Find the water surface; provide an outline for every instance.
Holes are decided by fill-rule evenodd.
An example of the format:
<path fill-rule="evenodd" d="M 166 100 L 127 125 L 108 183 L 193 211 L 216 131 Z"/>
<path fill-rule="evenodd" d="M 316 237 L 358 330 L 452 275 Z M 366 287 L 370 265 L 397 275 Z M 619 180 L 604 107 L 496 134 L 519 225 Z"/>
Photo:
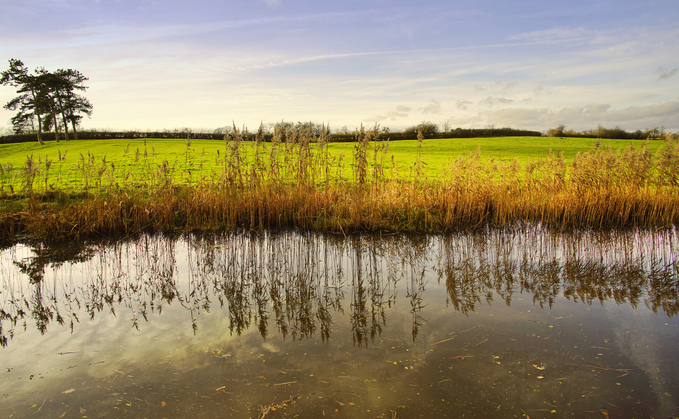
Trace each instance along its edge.
<path fill-rule="evenodd" d="M 0 253 L 0 411 L 3 417 L 322 417 L 396 418 L 415 417 L 665 417 L 678 414 L 679 340 L 676 316 L 679 306 L 679 251 L 676 231 L 557 234 L 531 229 L 439 236 L 371 236 L 340 237 L 299 232 L 186 236 L 144 235 L 127 241 L 73 243 L 61 246 L 17 245 Z"/>

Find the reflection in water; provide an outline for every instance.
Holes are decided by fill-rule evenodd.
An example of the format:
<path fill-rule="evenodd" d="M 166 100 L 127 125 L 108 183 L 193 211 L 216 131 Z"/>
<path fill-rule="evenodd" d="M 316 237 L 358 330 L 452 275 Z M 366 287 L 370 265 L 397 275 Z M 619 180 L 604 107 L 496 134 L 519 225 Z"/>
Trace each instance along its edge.
<path fill-rule="evenodd" d="M 510 306 L 514 292 L 531 294 L 534 303 L 551 308 L 557 296 L 561 295 L 576 302 L 592 304 L 594 300 L 604 301 L 611 300 L 619 304 L 628 303 L 636 309 L 641 299 L 655 313 L 661 310 L 671 317 L 678 313 L 679 261 L 676 256 L 676 232 L 621 233 L 582 233 L 578 235 L 546 235 L 536 231 L 526 232 L 496 232 L 475 236 L 449 236 L 441 239 L 441 261 L 435 268 L 441 278 L 445 280 L 450 302 L 456 310 L 466 313 L 473 311 L 482 299 L 492 302 L 494 291 Z"/>
<path fill-rule="evenodd" d="M 530 229 L 439 236 L 363 235 L 348 238 L 300 232 L 182 236 L 143 235 L 129 241 L 81 243 L 69 246 L 20 245 L 0 251 L 0 412 L 9 417 L 231 417 L 334 416 L 340 418 L 410 417 L 597 417 L 673 417 L 679 415 L 679 366 L 677 310 L 679 273 L 676 231 L 557 234 Z"/>
<path fill-rule="evenodd" d="M 229 332 L 238 336 L 254 326 L 264 338 L 274 333 L 297 340 L 319 335 L 324 343 L 332 338 L 334 318 L 346 315 L 350 320 L 354 344 L 361 346 L 374 342 L 388 322 L 388 310 L 397 302 L 397 288 L 405 289 L 412 317 L 412 338 L 414 342 L 424 322 L 421 313 L 426 304 L 423 295 L 427 286 L 427 272 L 435 272 L 447 291 L 449 305 L 466 316 L 498 295 L 509 307 L 515 294 L 529 295 L 541 307 L 551 307 L 558 296 L 592 305 L 595 300 L 642 306 L 672 317 L 679 311 L 679 266 L 676 231 L 546 234 L 536 228 L 517 231 L 491 230 L 483 234 L 435 236 L 358 236 L 347 238 L 319 234 L 291 232 L 262 234 L 189 235 L 180 239 L 156 235 L 143 235 L 132 241 L 70 245 L 61 247 L 19 246 L 5 251 L 0 258 L 2 293 L 0 297 L 0 343 L 6 347 L 18 328 L 26 329 L 31 321 L 43 335 L 53 322 L 73 328 L 76 323 L 125 308 L 130 311 L 132 324 L 137 330 L 150 313 L 161 313 L 166 305 L 178 304 L 185 309 L 194 332 L 199 328 L 201 311 L 209 312 L 213 303 L 227 308 Z"/>

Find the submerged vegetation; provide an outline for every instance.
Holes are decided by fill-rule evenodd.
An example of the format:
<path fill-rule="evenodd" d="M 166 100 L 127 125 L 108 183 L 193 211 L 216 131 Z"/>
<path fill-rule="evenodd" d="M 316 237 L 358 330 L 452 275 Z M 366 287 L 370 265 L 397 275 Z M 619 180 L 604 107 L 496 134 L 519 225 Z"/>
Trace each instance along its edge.
<path fill-rule="evenodd" d="M 185 154 L 161 161 L 154 160 L 155 148 L 125 149 L 123 160 L 107 160 L 107 156 L 61 154 L 54 158 L 28 156 L 21 166 L 6 162 L 0 165 L 0 236 L 6 240 L 27 236 L 49 239 L 95 235 L 125 235 L 148 230 L 179 231 L 286 228 L 347 233 L 354 231 L 439 232 L 536 222 L 555 228 L 584 228 L 671 227 L 679 224 L 679 143 L 670 139 L 653 153 L 645 143 L 618 150 L 597 144 L 592 149 L 568 159 L 561 153 L 551 153 L 540 159 L 512 160 L 482 156 L 481 151 L 450 157 L 440 170 L 428 165 L 423 134 L 418 135 L 409 162 L 398 161 L 390 151 L 390 142 L 377 130 L 358 133 L 351 157 L 331 151 L 326 131 L 289 140 L 276 131 L 270 142 L 265 142 L 260 131 L 252 141 L 246 142 L 235 127 L 224 135 L 223 145 L 197 153 L 187 138 Z"/>

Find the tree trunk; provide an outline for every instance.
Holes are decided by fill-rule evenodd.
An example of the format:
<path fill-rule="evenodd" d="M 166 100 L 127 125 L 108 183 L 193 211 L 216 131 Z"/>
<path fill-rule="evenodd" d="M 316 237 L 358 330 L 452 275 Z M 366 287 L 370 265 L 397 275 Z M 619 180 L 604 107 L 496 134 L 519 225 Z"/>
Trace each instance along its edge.
<path fill-rule="evenodd" d="M 42 132 L 42 120 L 39 107 L 37 102 L 37 98 L 35 90 L 31 85 L 31 93 L 33 97 L 33 104 L 34 108 L 33 110 L 38 120 L 38 129 L 37 138 L 40 145 L 44 145 L 44 143 L 41 136 Z"/>
<path fill-rule="evenodd" d="M 68 141 L 69 139 L 69 133 L 67 121 L 65 116 L 63 112 L 62 114 L 62 119 L 64 124 L 65 140 Z"/>
<path fill-rule="evenodd" d="M 38 129 L 37 138 L 40 145 L 44 145 L 44 143 L 41 137 L 42 127 L 42 119 L 40 115 L 36 112 L 37 117 L 38 121 Z"/>
<path fill-rule="evenodd" d="M 74 138 L 77 142 L 78 138 L 77 132 L 76 128 L 76 125 L 74 119 L 72 119 L 71 122 L 72 122 L 72 126 L 74 135 Z"/>
<path fill-rule="evenodd" d="M 61 112 L 62 120 L 64 124 L 65 140 L 68 141 L 69 139 L 69 134 L 67 121 L 65 112 L 63 104 L 60 95 L 59 97 L 57 93 L 58 104 L 59 102 L 59 107 Z"/>
<path fill-rule="evenodd" d="M 69 116 L 69 118 L 68 118 L 71 122 L 72 127 L 74 136 L 74 140 L 78 140 L 76 125 L 75 121 L 76 119 L 73 113 L 73 104 L 71 100 L 70 96 L 66 96 L 67 105 L 67 109 Z"/>
<path fill-rule="evenodd" d="M 53 115 L 54 120 L 55 138 L 56 142 L 59 142 L 59 131 L 58 122 L 56 114 Z"/>

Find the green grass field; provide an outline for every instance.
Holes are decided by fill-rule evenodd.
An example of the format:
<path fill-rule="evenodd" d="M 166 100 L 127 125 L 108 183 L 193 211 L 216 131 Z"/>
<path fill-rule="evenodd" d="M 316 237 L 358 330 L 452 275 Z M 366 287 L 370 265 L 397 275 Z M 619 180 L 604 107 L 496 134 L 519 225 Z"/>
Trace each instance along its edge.
<path fill-rule="evenodd" d="M 573 138 L 537 137 L 497 137 L 493 138 L 449 139 L 424 139 L 422 146 L 422 160 L 426 163 L 425 174 L 429 176 L 437 176 L 441 173 L 441 169 L 453 158 L 464 157 L 480 149 L 482 158 L 488 160 L 492 158 L 496 160 L 511 161 L 516 158 L 521 165 L 534 160 L 546 158 L 551 150 L 554 153 L 562 152 L 567 162 L 572 159 L 579 153 L 586 152 L 594 147 L 596 139 Z M 387 155 L 394 155 L 394 161 L 402 168 L 411 168 L 415 162 L 418 144 L 417 140 L 390 141 Z M 644 141 L 616 140 L 601 140 L 600 147 L 610 146 L 614 150 L 628 148 L 631 143 L 640 148 Z M 346 153 L 350 158 L 354 143 L 331 143 L 328 148 L 333 154 Z M 652 152 L 656 152 L 663 142 L 648 142 L 647 148 Z M 400 171 L 402 176 L 408 173 Z"/>
<path fill-rule="evenodd" d="M 16 170 L 0 172 L 0 189 L 12 184 L 15 191 L 19 186 L 18 169 L 26 165 L 27 158 L 31 155 L 37 164 L 36 190 L 54 188 L 67 191 L 82 189 L 88 176 L 88 188 L 113 182 L 124 188 L 126 183 L 142 184 L 166 162 L 175 182 L 194 183 L 202 178 L 208 178 L 221 170 L 225 153 L 230 153 L 225 142 L 213 140 L 192 140 L 188 146 L 185 139 L 112 139 L 100 140 L 49 142 L 42 146 L 37 143 L 0 144 L 0 163 L 5 169 L 9 165 Z M 443 168 L 453 159 L 463 157 L 480 150 L 482 159 L 509 162 L 515 159 L 522 165 L 548 156 L 549 152 L 562 153 L 567 162 L 575 157 L 577 153 L 590 151 L 595 145 L 595 139 L 540 137 L 499 137 L 463 139 L 427 139 L 421 143 L 421 177 L 433 179 L 441 176 Z M 367 155 L 371 168 L 378 161 L 383 161 L 385 176 L 411 180 L 415 175 L 414 166 L 416 162 L 419 144 L 415 139 L 389 142 L 370 142 Z M 356 143 L 328 143 L 327 152 L 334 161 L 334 171 L 346 179 L 351 179 Z M 625 140 L 601 140 L 601 147 L 609 146 L 614 150 L 627 148 L 632 144 L 639 148 L 644 142 Z M 252 163 L 254 143 L 242 142 L 240 152 L 246 166 Z M 648 151 L 654 153 L 664 142 L 647 142 Z M 272 143 L 264 143 L 262 156 L 271 151 Z M 315 144 L 311 144 L 312 153 L 319 149 Z M 51 162 L 49 170 L 45 169 L 47 161 Z M 98 175 L 105 164 L 106 172 Z M 83 171 L 87 165 L 89 173 Z M 379 150 L 376 159 L 375 148 Z"/>

